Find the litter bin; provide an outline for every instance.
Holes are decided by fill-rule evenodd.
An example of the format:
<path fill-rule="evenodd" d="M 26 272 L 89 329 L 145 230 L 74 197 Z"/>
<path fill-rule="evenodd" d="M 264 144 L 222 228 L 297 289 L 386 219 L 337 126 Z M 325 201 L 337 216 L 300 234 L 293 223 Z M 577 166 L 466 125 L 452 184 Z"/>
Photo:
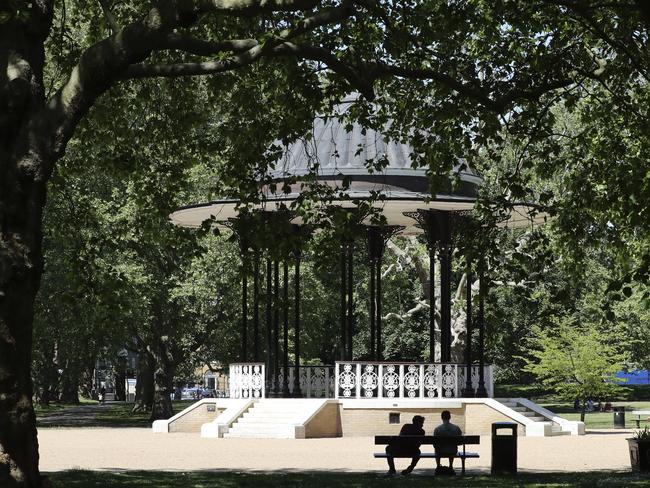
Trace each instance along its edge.
<path fill-rule="evenodd" d="M 625 407 L 613 407 L 613 418 L 614 428 L 625 429 Z"/>
<path fill-rule="evenodd" d="M 492 424 L 492 461 L 491 470 L 492 474 L 505 473 L 517 474 L 517 432 L 518 424 L 511 422 L 496 422 Z M 506 431 L 509 433 L 503 434 L 498 431 Z"/>

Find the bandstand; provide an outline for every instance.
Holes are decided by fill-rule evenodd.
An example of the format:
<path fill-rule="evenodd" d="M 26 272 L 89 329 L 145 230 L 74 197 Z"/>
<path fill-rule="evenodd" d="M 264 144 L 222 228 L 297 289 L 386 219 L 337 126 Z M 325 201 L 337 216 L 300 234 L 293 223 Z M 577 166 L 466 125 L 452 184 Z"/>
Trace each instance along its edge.
<path fill-rule="evenodd" d="M 348 106 L 344 102 L 328 117 L 316 117 L 311 138 L 288 146 L 269 179 L 260 185 L 263 203 L 240 213 L 237 200 L 222 200 L 183 207 L 169 216 L 174 224 L 186 227 L 200 227 L 207 219 L 237 234 L 243 264 L 240 362 L 230 365 L 229 386 L 231 404 L 220 411 L 216 427 L 205 429 L 206 436 L 236 436 L 238 423 L 244 425 L 239 436 L 256 437 L 272 431 L 281 437 L 293 437 L 395 433 L 394 419 L 417 412 L 428 414 L 447 408 L 469 428 L 486 430 L 484 423 L 494 419 L 519 421 L 534 436 L 572 429 L 537 408 L 493 400 L 492 366 L 485 362 L 485 328 L 484 311 L 486 262 L 476 250 L 487 224 L 476 219 L 472 212 L 483 180 L 460 162 L 432 197 L 426 170 L 412 168 L 411 149 L 407 144 L 386 140 L 380 133 L 354 124 L 346 126 L 340 115 Z M 338 360 L 332 365 L 302 366 L 300 346 L 302 330 L 300 270 L 304 246 L 319 224 L 305 223 L 291 208 L 301 195 L 301 178 L 314 173 L 316 183 L 331 190 L 324 213 L 345 212 L 349 217 L 335 233 L 340 244 L 340 323 Z M 428 336 L 422 338 L 428 345 L 428 362 L 385 361 L 382 325 L 382 263 L 387 240 L 398 235 L 421 236 L 427 244 L 430 259 L 429 314 Z M 452 260 L 454 248 L 463 248 L 468 284 L 476 272 L 479 294 L 473 301 L 472 286 L 466 286 L 466 336 L 463 358 L 452 357 Z M 355 253 L 365 245 L 369 272 L 369 324 L 355 324 L 353 292 Z M 513 227 L 532 227 L 543 224 L 547 216 L 522 203 L 514 206 L 508 214 L 490 224 Z M 253 422 L 255 411 L 274 410 L 273 404 L 286 415 L 296 405 L 295 419 L 273 430 L 273 422 Z M 367 326 L 369 333 L 368 355 L 359 359 L 353 348 L 353 332 Z M 369 171 L 367 161 L 384 161 L 381 171 Z M 437 272 L 440 280 L 439 297 L 433 284 Z M 270 188 L 285 186 L 285 192 L 275 194 Z M 473 329 L 477 329 L 478 343 L 472 346 Z M 288 350 L 291 336 L 294 350 Z M 438 297 L 440 310 L 435 310 Z"/>

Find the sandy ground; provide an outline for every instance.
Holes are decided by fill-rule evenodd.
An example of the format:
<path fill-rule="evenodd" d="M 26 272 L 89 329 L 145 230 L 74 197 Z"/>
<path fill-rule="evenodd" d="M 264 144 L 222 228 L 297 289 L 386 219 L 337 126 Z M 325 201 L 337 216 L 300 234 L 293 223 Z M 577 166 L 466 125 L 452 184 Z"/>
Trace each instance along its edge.
<path fill-rule="evenodd" d="M 385 459 L 373 459 L 372 453 L 378 450 L 373 444 L 373 438 L 350 438 L 289 440 L 281 439 L 203 439 L 197 434 L 153 434 L 150 429 L 136 428 L 41 428 L 39 432 L 41 470 L 46 472 L 73 469 L 106 470 L 181 470 L 284 471 L 382 471 L 386 469 Z M 630 436 L 630 431 L 601 430 L 584 436 L 567 436 L 544 438 L 518 437 L 518 462 L 520 471 L 562 471 L 621 470 L 630 469 L 626 438 Z M 479 452 L 481 458 L 469 460 L 467 466 L 470 471 L 488 471 L 490 464 L 490 436 L 482 437 L 480 446 L 472 446 L 471 450 Z M 435 462 L 430 458 L 420 461 L 419 469 L 429 470 Z M 398 469 L 408 460 L 398 460 Z"/>

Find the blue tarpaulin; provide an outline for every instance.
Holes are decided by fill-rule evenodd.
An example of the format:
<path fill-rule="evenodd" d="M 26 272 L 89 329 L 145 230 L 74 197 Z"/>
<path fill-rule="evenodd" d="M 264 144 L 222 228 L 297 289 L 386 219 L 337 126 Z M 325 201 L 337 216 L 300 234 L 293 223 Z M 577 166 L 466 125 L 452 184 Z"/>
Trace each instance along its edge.
<path fill-rule="evenodd" d="M 620 372 L 616 373 L 616 378 L 627 379 L 627 381 L 623 384 L 632 385 L 645 385 L 650 384 L 650 372 L 647 370 L 634 370 L 636 371 L 624 372 Z"/>

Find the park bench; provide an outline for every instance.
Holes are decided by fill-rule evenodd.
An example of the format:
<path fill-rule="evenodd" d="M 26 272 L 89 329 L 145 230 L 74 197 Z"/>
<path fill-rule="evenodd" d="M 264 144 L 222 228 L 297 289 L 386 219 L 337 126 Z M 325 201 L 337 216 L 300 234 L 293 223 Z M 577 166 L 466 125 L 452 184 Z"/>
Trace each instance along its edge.
<path fill-rule="evenodd" d="M 430 445 L 434 447 L 451 446 L 462 446 L 454 456 L 448 455 L 441 455 L 437 456 L 434 452 L 421 452 L 420 458 L 434 458 L 438 457 L 443 458 L 458 457 L 461 461 L 461 473 L 465 475 L 465 460 L 468 458 L 479 458 L 479 454 L 475 452 L 470 452 L 466 451 L 466 445 L 476 445 L 480 444 L 480 435 L 448 436 L 391 436 L 381 435 L 375 437 L 375 445 L 391 445 L 395 446 L 397 450 L 408 450 L 420 445 L 420 449 L 426 445 Z M 386 452 L 374 452 L 374 458 L 387 458 Z M 410 455 L 396 455 L 395 458 L 410 458 Z"/>
<path fill-rule="evenodd" d="M 648 416 L 650 416 L 650 410 L 635 410 L 631 412 L 631 413 L 637 417 L 633 420 L 636 422 L 636 428 L 640 428 L 641 417 L 644 416 L 646 417 L 646 421 L 648 421 Z"/>

